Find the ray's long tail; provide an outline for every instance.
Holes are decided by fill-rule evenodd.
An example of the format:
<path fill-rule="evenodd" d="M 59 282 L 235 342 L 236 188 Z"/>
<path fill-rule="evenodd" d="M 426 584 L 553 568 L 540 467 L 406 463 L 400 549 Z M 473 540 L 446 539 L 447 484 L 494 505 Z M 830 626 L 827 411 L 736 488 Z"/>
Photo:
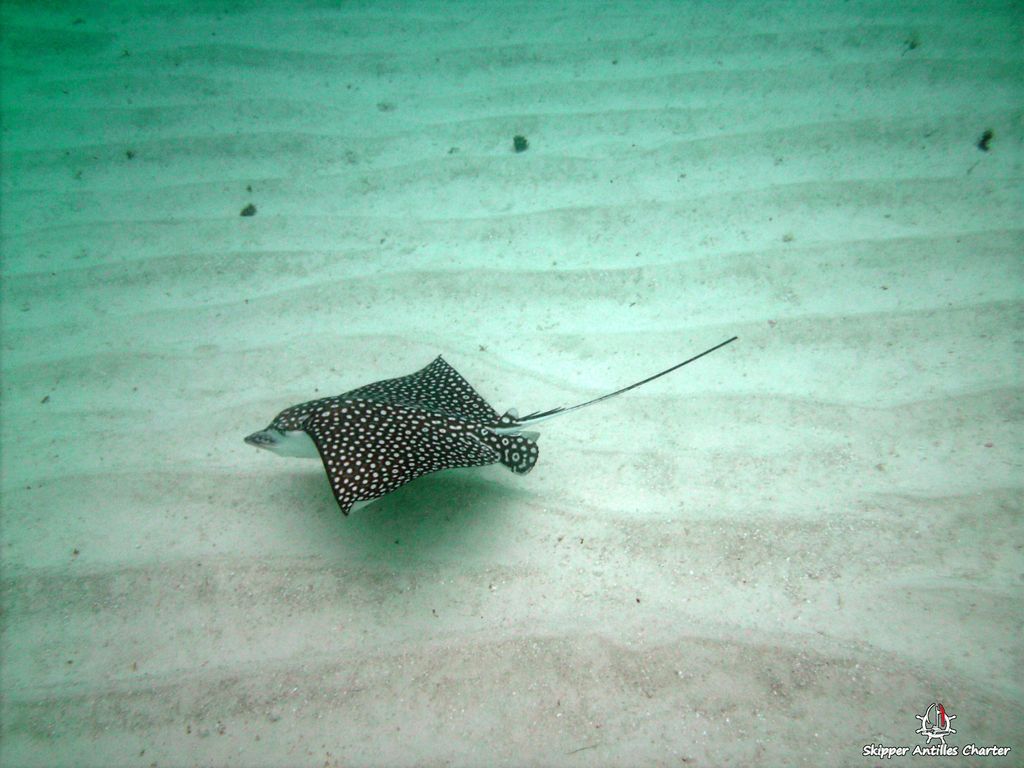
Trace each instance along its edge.
<path fill-rule="evenodd" d="M 522 433 L 524 427 L 531 426 L 551 418 L 601 402 L 636 388 L 668 374 L 696 360 L 717 350 L 738 339 L 737 335 L 726 340 L 688 359 L 669 368 L 642 380 L 607 394 L 573 406 L 555 408 L 544 411 L 539 411 L 520 417 L 515 410 L 510 410 L 502 417 L 497 427 L 492 430 L 499 434 L 511 434 Z M 536 434 L 530 436 L 535 440 Z"/>

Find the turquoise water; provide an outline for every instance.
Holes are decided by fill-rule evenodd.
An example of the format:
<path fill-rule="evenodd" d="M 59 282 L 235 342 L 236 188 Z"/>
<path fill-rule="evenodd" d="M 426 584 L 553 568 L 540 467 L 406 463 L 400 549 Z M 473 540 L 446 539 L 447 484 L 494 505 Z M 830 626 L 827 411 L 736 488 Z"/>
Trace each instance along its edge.
<path fill-rule="evenodd" d="M 2 612 L 0 764 L 5 766 L 862 765 L 865 745 L 924 747 L 918 717 L 941 709 L 956 716 L 947 744 L 1020 748 L 1021 510 L 1021 13 L 1013 3 L 476 3 L 8 3 L 3 4 L 0 172 Z M 498 465 L 431 473 L 344 517 L 319 462 L 280 458 L 242 442 L 284 408 L 418 370 L 441 354 L 498 413 L 538 411 L 587 401 L 663 370 L 736 334 L 739 341 L 644 387 L 541 425 L 536 468 L 521 477 Z"/>

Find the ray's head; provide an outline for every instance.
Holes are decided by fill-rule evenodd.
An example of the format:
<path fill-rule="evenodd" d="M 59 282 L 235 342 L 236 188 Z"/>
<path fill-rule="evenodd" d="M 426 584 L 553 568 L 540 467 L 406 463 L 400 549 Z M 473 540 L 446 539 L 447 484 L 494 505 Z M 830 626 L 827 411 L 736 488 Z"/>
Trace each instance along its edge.
<path fill-rule="evenodd" d="M 319 454 L 312 440 L 304 429 L 310 415 L 322 401 L 313 401 L 288 408 L 282 411 L 262 430 L 253 433 L 244 438 L 245 443 L 270 451 L 280 456 L 306 458 L 319 458 Z"/>
<path fill-rule="evenodd" d="M 270 427 L 253 433 L 244 438 L 244 442 L 255 447 L 273 450 L 276 445 L 283 437 L 283 433 L 279 430 Z"/>
<path fill-rule="evenodd" d="M 280 456 L 304 458 L 319 458 L 319 454 L 313 441 L 304 430 L 283 430 L 272 426 L 251 434 L 244 438 L 244 442 L 250 445 L 270 451 Z"/>

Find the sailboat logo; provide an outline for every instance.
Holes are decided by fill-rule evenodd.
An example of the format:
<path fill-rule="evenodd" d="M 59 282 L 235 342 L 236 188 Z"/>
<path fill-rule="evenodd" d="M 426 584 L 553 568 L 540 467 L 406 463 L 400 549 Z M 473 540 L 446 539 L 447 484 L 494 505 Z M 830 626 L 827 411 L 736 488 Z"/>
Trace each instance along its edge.
<path fill-rule="evenodd" d="M 935 739 L 945 746 L 945 736 L 957 733 L 951 726 L 951 721 L 956 718 L 956 715 L 949 714 L 941 703 L 935 702 L 929 706 L 924 714 L 915 716 L 921 723 L 921 727 L 915 732 L 926 737 L 928 745 Z"/>

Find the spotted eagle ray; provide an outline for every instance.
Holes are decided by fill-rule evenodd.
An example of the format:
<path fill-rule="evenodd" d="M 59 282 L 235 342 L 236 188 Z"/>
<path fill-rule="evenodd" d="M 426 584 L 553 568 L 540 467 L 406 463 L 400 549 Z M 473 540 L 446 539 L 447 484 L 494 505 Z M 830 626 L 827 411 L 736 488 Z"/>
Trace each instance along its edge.
<path fill-rule="evenodd" d="M 246 443 L 285 456 L 321 459 L 338 505 L 345 515 L 425 474 L 449 468 L 490 465 L 499 462 L 518 474 L 527 474 L 537 462 L 539 433 L 526 429 L 534 424 L 614 397 L 670 373 L 736 340 L 736 336 L 661 372 L 616 391 L 573 406 L 534 412 L 522 417 L 512 408 L 501 417 L 441 355 L 417 373 L 372 383 L 340 395 L 297 404 L 280 412 L 267 427 L 244 438 Z"/>

